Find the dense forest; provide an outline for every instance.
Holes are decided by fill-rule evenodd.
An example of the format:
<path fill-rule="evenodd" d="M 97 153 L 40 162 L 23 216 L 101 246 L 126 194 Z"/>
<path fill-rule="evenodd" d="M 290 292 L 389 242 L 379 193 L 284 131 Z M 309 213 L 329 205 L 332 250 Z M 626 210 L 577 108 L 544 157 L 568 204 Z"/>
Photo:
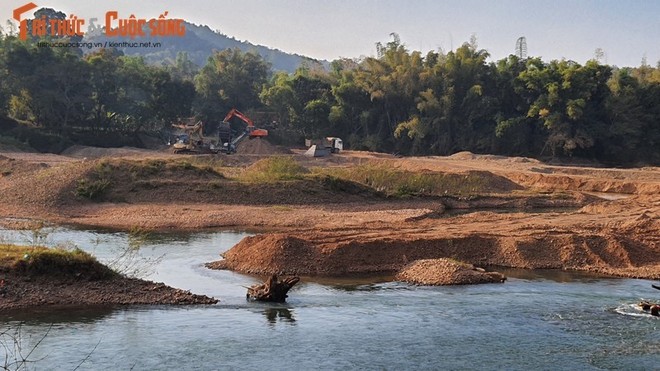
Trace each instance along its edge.
<path fill-rule="evenodd" d="M 376 45 L 376 56 L 357 60 L 345 59 L 333 61 L 329 70 L 305 64 L 293 73 L 273 72 L 269 63 L 257 54 L 230 49 L 215 52 L 203 66 L 197 66 L 182 52 L 167 66 L 151 66 L 140 57 L 127 56 L 115 49 L 96 50 L 85 54 L 74 48 L 38 47 L 37 40 L 20 41 L 14 34 L 6 33 L 0 36 L 0 135 L 14 137 L 42 150 L 57 151 L 74 142 L 97 145 L 109 145 L 111 136 L 131 137 L 141 133 L 160 133 L 182 118 L 196 116 L 212 127 L 233 107 L 254 116 L 257 125 L 276 122 L 272 130 L 276 138 L 301 144 L 301 137 L 341 136 L 349 148 L 413 155 L 447 155 L 460 151 L 545 158 L 577 158 L 623 165 L 660 164 L 660 66 L 653 67 L 644 62 L 637 68 L 619 68 L 602 64 L 595 58 L 584 65 L 566 60 L 545 61 L 533 57 L 522 59 L 513 55 L 503 60 L 488 62 L 489 55 L 472 40 L 449 52 L 432 51 L 426 54 L 408 50 L 394 33 L 390 42 Z"/>

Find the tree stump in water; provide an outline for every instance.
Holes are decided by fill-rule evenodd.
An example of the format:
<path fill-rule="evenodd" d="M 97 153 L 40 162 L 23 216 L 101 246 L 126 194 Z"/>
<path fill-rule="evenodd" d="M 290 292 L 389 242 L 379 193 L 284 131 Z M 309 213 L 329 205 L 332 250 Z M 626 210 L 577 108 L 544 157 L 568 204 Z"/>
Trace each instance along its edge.
<path fill-rule="evenodd" d="M 247 293 L 246 298 L 249 300 L 273 302 L 285 302 L 288 291 L 301 279 L 295 276 L 286 278 L 279 282 L 277 275 L 272 275 L 266 282 L 249 287 Z"/>
<path fill-rule="evenodd" d="M 650 311 L 650 314 L 654 316 L 660 316 L 660 304 L 647 302 L 648 301 L 644 301 L 639 303 L 639 305 L 642 309 L 643 311 L 648 312 Z"/>

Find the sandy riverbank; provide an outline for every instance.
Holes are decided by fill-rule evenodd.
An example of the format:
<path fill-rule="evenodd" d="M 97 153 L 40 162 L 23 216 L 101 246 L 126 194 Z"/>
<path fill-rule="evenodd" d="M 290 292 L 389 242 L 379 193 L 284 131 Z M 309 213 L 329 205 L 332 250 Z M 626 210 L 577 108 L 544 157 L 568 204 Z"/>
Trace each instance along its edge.
<path fill-rule="evenodd" d="M 165 229 L 235 228 L 262 231 L 260 235 L 245 240 L 225 254 L 225 259 L 213 266 L 245 272 L 323 275 L 376 272 L 395 272 L 416 259 L 451 258 L 480 266 L 493 265 L 532 269 L 547 268 L 591 271 L 620 276 L 660 279 L 660 171 L 656 168 L 624 169 L 547 165 L 531 159 L 476 155 L 463 153 L 448 157 L 422 157 L 402 158 L 363 152 L 348 152 L 322 159 L 307 158 L 294 151 L 294 158 L 303 168 L 349 169 L 369 163 L 376 163 L 413 174 L 436 174 L 484 178 L 477 185 L 494 191 L 466 195 L 389 197 L 370 187 L 374 179 L 364 179 L 365 183 L 336 184 L 320 178 L 307 177 L 302 180 L 259 184 L 236 181 L 231 175 L 246 171 L 253 163 L 273 154 L 250 154 L 209 158 L 202 156 L 177 157 L 155 151 L 138 157 L 124 156 L 108 176 L 113 186 L 99 200 L 89 200 L 74 195 L 80 179 L 90 179 L 90 172 L 99 168 L 98 162 L 70 157 L 58 161 L 42 162 L 39 154 L 14 156 L 6 152 L 0 163 L 6 169 L 0 185 L 4 200 L 0 212 L 1 217 L 42 219 L 60 223 L 73 223 L 99 227 Z M 155 169 L 152 174 L 131 175 L 133 161 L 144 162 L 146 157 L 160 162 L 147 163 Z M 184 159 L 193 165 L 174 165 Z M 611 200 L 593 197 L 605 193 Z M 115 161 L 119 154 L 103 158 Z"/>

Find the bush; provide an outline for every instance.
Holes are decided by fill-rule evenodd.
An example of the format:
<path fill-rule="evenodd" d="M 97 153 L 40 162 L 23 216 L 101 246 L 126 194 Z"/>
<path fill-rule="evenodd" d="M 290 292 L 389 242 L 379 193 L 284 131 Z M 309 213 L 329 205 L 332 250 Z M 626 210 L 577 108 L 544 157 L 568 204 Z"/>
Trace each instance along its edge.
<path fill-rule="evenodd" d="M 91 200 L 95 200 L 99 198 L 108 188 L 111 184 L 109 180 L 105 179 L 92 180 L 84 179 L 79 179 L 74 193 L 77 196 L 87 198 Z"/>
<path fill-rule="evenodd" d="M 354 181 L 345 179 L 330 175 L 317 175 L 316 178 L 323 187 L 337 193 L 343 193 L 357 195 L 380 196 L 384 195 L 375 191 L 370 187 Z"/>
<path fill-rule="evenodd" d="M 272 182 L 303 179 L 302 178 L 308 171 L 306 168 L 299 164 L 290 156 L 274 156 L 259 161 L 250 166 L 241 174 L 240 179 L 245 181 L 261 183 L 266 182 Z"/>
<path fill-rule="evenodd" d="M 27 247 L 11 245 L 1 245 L 0 251 L 4 257 L 3 261 L 3 265 L 8 265 L 15 269 L 28 274 L 37 275 L 49 275 L 61 277 L 68 277 L 92 280 L 108 279 L 117 276 L 115 272 L 100 263 L 91 255 L 77 248 L 70 250 L 56 248 L 34 247 Z"/>

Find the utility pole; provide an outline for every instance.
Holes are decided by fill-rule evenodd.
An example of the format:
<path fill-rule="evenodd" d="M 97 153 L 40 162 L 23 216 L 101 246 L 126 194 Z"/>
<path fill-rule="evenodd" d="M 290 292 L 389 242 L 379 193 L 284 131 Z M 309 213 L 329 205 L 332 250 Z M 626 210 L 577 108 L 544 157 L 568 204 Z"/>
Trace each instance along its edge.
<path fill-rule="evenodd" d="M 523 36 L 517 39 L 516 43 L 515 54 L 518 58 L 522 59 L 526 59 L 527 57 L 527 47 L 526 38 Z"/>

